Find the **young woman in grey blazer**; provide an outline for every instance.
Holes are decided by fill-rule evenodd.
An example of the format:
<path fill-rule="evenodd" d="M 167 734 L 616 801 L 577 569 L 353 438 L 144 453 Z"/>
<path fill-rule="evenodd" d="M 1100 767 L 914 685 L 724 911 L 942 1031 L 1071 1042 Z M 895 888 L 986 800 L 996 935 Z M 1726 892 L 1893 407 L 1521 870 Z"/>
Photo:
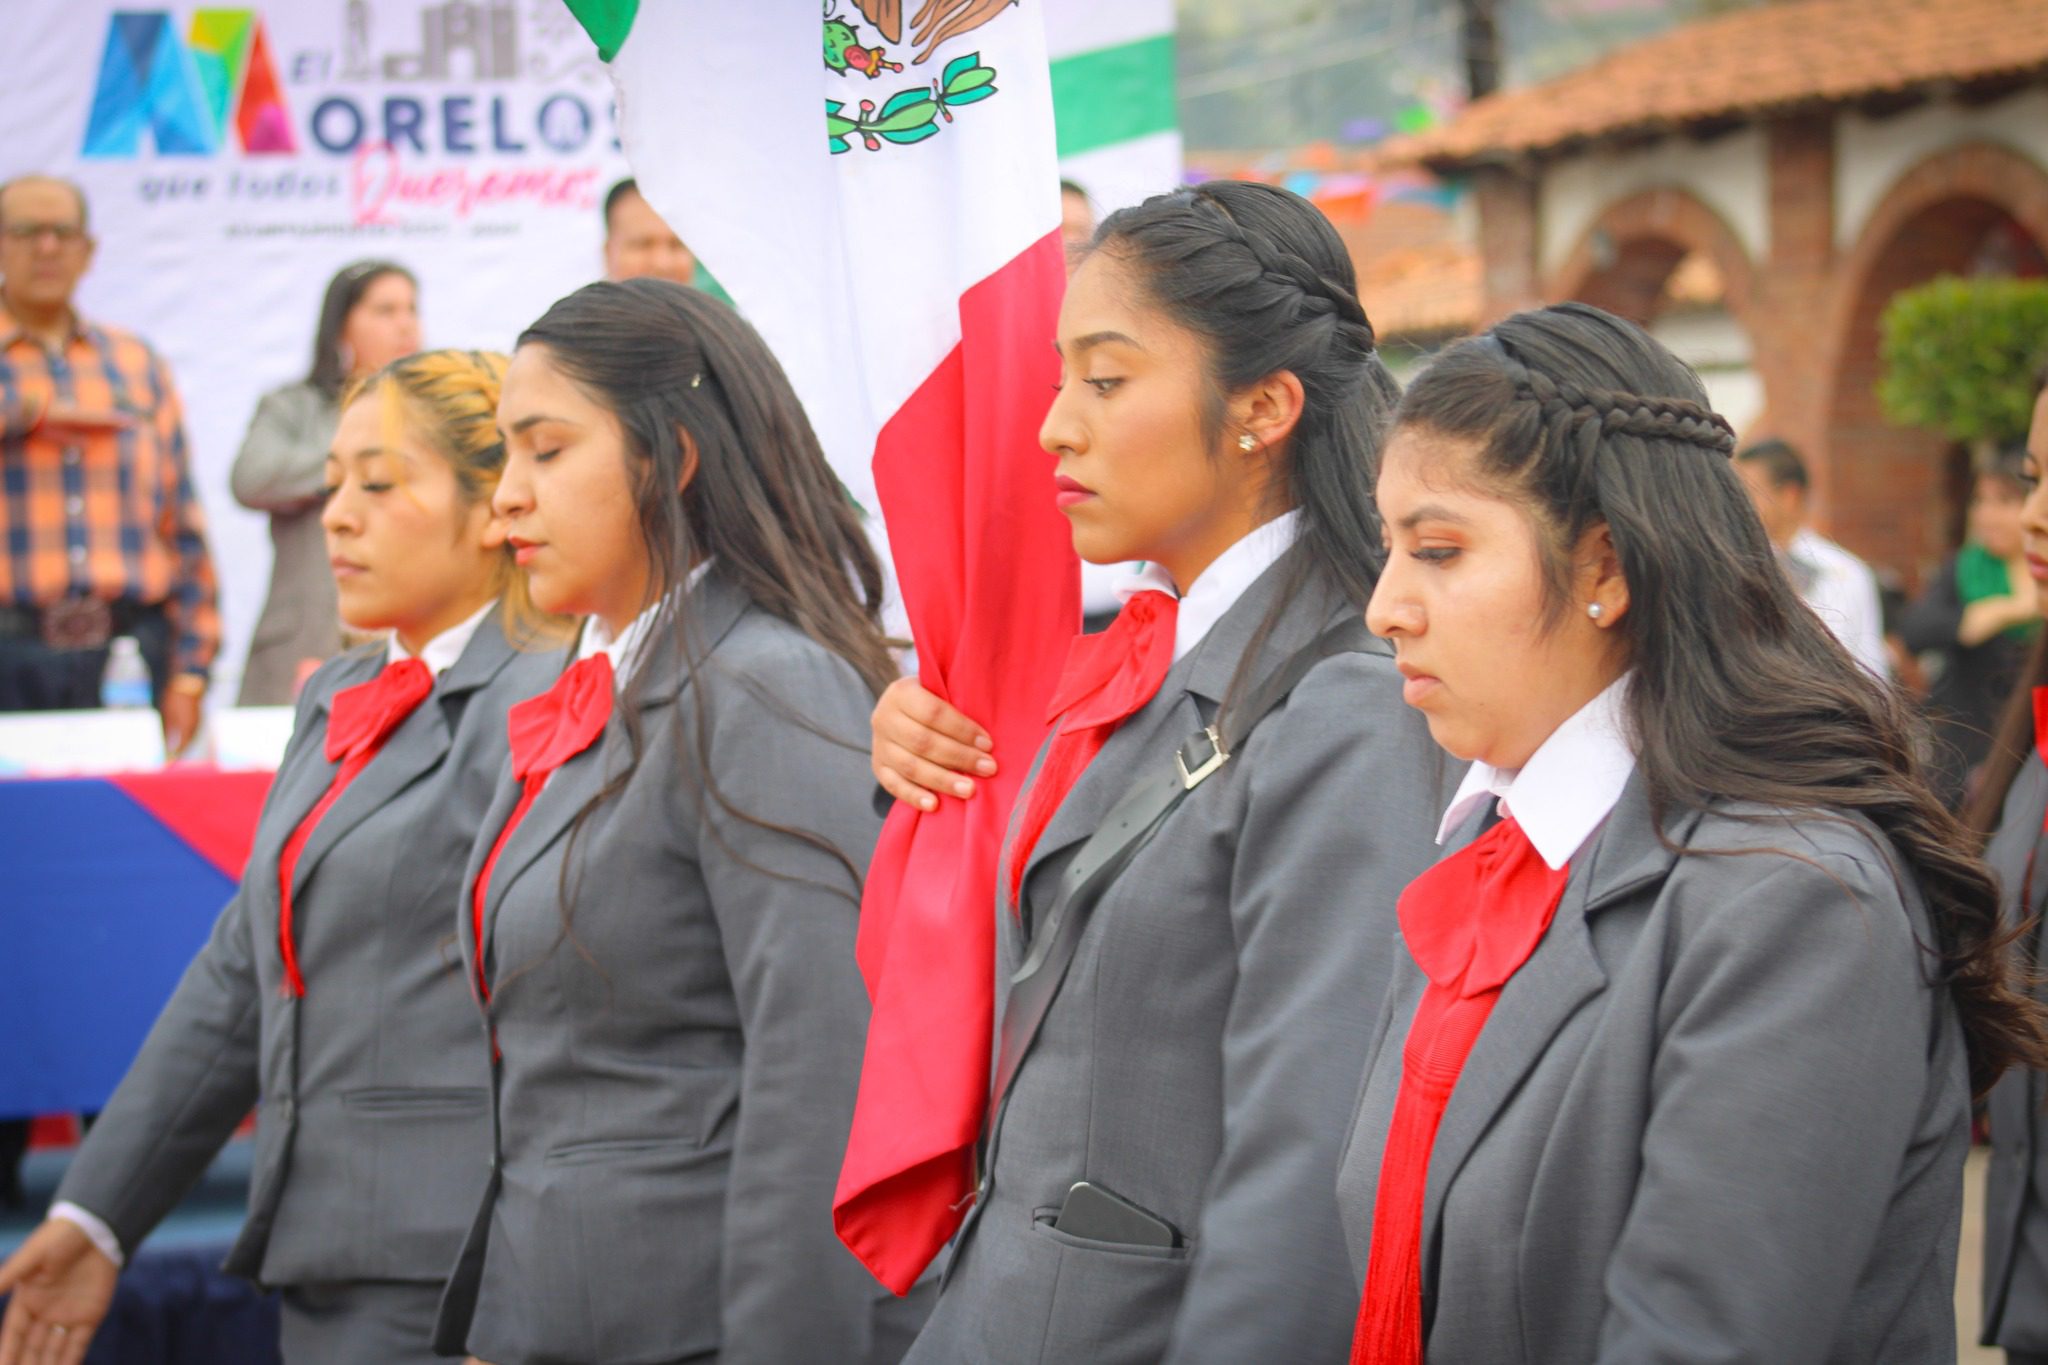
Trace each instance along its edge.
<path fill-rule="evenodd" d="M 79 1361 L 109 1305 L 118 1266 L 192 1186 L 242 1119 L 260 1101 L 249 1215 L 227 1269 L 282 1289 L 284 1356 L 293 1365 L 428 1362 L 439 1283 L 484 1184 L 489 1082 L 446 916 L 506 751 L 505 716 L 511 704 L 544 689 L 561 663 L 532 633 L 489 502 L 504 457 L 494 420 L 504 357 L 443 350 L 413 357 L 379 373 L 346 409 L 327 457 L 322 522 L 344 617 L 358 629 L 391 631 L 390 640 L 340 655 L 316 673 L 299 699 L 295 729 L 263 809 L 242 883 L 65 1174 L 52 1216 L 0 1270 L 0 1288 L 15 1291 L 0 1333 L 0 1361 Z"/>
<path fill-rule="evenodd" d="M 1390 652 L 1359 626 L 1381 557 L 1368 487 L 1393 393 L 1336 232 L 1305 200 L 1260 184 L 1222 183 L 1163 195 L 1107 219 L 1071 282 L 1059 323 L 1063 383 L 1041 430 L 1078 552 L 1092 562 L 1149 561 L 1116 626 L 1076 642 L 1070 677 L 1102 662 L 1158 669 L 1077 776 L 1065 745 L 1089 733 L 1092 701 L 1068 706 L 1017 803 L 997 890 L 999 1057 L 976 1189 L 930 1323 L 909 1356 L 915 1362 L 1310 1362 L 1342 1356 L 1355 1302 L 1330 1193 L 1344 1122 L 1391 957 L 1392 896 L 1429 859 L 1428 814 L 1450 773 L 1414 716 L 1400 706 Z M 902 682 L 875 714 L 875 771 L 893 794 L 925 804 L 976 769 L 973 724 Z M 1209 767 L 1100 896 L 1046 1002 L 1026 1003 L 1067 918 L 1089 838 L 1131 791 L 1182 783 Z M 1283 699 L 1237 743 L 1232 714 L 1292 659 L 1310 664 Z"/>
<path fill-rule="evenodd" d="M 1991 1155 L 1985 1190 L 1982 1341 L 2004 1348 L 2011 1365 L 2048 1365 L 2048 1199 L 2048 1144 L 2038 1137 L 2048 1103 L 2048 1072 L 2016 1066 L 1999 1079 L 1988 1096 Z M 2003 718 L 1964 821 L 1989 837 L 1986 859 L 1999 878 L 2007 924 L 2023 928 L 2022 959 L 2038 974 L 2042 960 L 2041 919 L 2048 902 L 2048 870 L 2040 856 L 2048 830 L 2048 731 L 2040 721 L 2048 698 L 2048 643 L 2037 639 Z M 2028 440 L 2024 471 L 2029 490 L 2021 513 L 2025 553 L 2037 590 L 2048 591 L 2048 466 L 2048 371 L 2044 371 Z M 2048 988 L 2038 979 L 2033 988 L 2037 999 L 2048 999 Z"/>
<path fill-rule="evenodd" d="M 501 1365 L 567 1361 L 856 1365 L 900 1356 L 919 1306 L 891 1301 L 835 1238 L 830 1215 L 836 1158 L 849 1124 L 868 1008 L 854 953 L 860 881 L 879 828 L 863 760 L 864 717 L 895 670 L 879 625 L 880 568 L 784 374 L 756 332 L 724 304 L 666 281 L 595 284 L 559 302 L 520 338 L 498 417 L 511 451 L 496 502 L 538 604 L 587 617 L 573 663 L 552 691 L 511 713 L 512 751 L 464 881 L 457 936 L 485 1022 L 495 1118 L 486 1149 L 492 1174 L 443 1305 L 441 1346 Z"/>
<path fill-rule="evenodd" d="M 1406 695 L 1447 750 L 1474 763 L 1442 821 L 1449 854 L 1401 896 L 1401 950 L 1343 1161 L 1338 1198 L 1364 1291 L 1352 1360 L 1383 1365 L 1730 1361 L 1927 1362 L 1954 1359 L 1953 1282 L 1970 1104 L 2007 1066 L 2044 1057 L 2041 1013 L 2012 983 L 1991 876 L 1923 779 L 1904 700 L 1863 671 L 1795 595 L 1729 462 L 1734 438 L 1691 372 L 1639 328 L 1584 304 L 1521 314 L 1441 355 L 1406 392 L 1376 485 L 1391 548 L 1367 621 L 1394 644 Z"/>

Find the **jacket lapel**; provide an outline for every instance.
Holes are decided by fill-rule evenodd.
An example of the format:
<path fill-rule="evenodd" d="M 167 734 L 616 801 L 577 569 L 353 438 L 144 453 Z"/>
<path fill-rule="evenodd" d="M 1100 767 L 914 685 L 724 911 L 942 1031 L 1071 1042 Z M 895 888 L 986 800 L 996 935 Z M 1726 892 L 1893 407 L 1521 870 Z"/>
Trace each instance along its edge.
<path fill-rule="evenodd" d="M 512 835 L 493 873 L 486 899 L 486 945 L 490 940 L 506 889 L 571 827 L 578 815 L 603 786 L 612 769 L 630 749 L 624 716 L 615 708 L 602 736 L 559 768 Z M 636 662 L 637 676 L 628 679 L 625 692 L 637 695 L 641 712 L 674 703 L 690 687 L 691 667 L 683 667 L 676 641 L 681 638 L 693 668 L 710 667 L 715 649 L 744 614 L 751 600 L 714 567 L 687 596 L 687 607 L 649 637 Z M 490 828 L 493 843 L 512 807 L 509 802 Z"/>
<path fill-rule="evenodd" d="M 638 691 L 640 709 L 647 710 L 675 702 L 689 686 L 693 669 L 708 666 L 716 649 L 752 604 L 742 588 L 732 582 L 714 565 L 687 596 L 687 611 L 677 614 L 654 633 L 640 655 L 638 667 L 646 670 L 645 683 Z"/>
<path fill-rule="evenodd" d="M 308 732 L 303 737 L 295 733 L 296 748 L 290 749 L 275 778 L 254 840 L 245 879 L 253 873 L 261 878 L 259 902 L 274 926 L 281 902 L 277 871 L 283 848 L 327 790 L 340 766 L 324 757 L 331 698 L 335 693 L 374 677 L 383 660 L 381 655 L 366 651 L 336 668 L 325 693 L 316 699 L 302 721 Z M 307 864 L 303 849 L 294 881 L 295 895 L 302 884 Z"/>
<path fill-rule="evenodd" d="M 1291 553 L 1267 568 L 1186 656 L 1173 665 L 1155 698 L 1116 730 L 1061 803 L 1033 850 L 1025 871 L 1025 892 L 1046 895 L 1049 886 L 1032 884 L 1044 862 L 1092 835 L 1101 821 L 1148 768 L 1170 769 L 1175 751 L 1213 717 L 1231 685 L 1261 623 L 1284 587 Z M 1311 639 L 1327 624 L 1328 606 L 1319 593 L 1304 593 L 1284 611 L 1262 646 L 1250 679 Z"/>
<path fill-rule="evenodd" d="M 338 799 L 307 840 L 294 871 L 293 894 L 296 899 L 325 856 L 356 826 L 441 762 L 451 745 L 453 722 L 470 694 L 492 681 L 513 656 L 494 610 L 479 622 L 461 657 L 436 682 L 432 692 L 399 727 Z M 331 707 L 332 693 L 321 701 L 323 713 Z"/>
<path fill-rule="evenodd" d="M 1666 877 L 1678 855 L 1660 844 L 1640 771 L 1631 780 L 1571 878 L 1552 924 L 1534 953 L 1509 980 L 1465 1064 L 1445 1112 L 1430 1156 L 1425 1204 L 1425 1268 L 1434 1262 L 1444 1197 L 1474 1149 L 1565 1023 L 1606 985 L 1606 977 L 1592 950 L 1588 918 L 1638 889 Z M 1679 815 L 1665 831 L 1675 843 L 1682 843 L 1698 820 L 1697 813 Z M 1469 843 L 1480 827 L 1475 821 L 1459 844 Z"/>
<path fill-rule="evenodd" d="M 479 829 L 479 835 L 472 845 L 456 910 L 457 939 L 466 980 L 473 984 L 477 978 L 477 950 L 473 905 L 474 889 L 484 863 L 519 799 L 520 786 L 510 781 L 508 767 L 500 773 L 501 779 Z"/>

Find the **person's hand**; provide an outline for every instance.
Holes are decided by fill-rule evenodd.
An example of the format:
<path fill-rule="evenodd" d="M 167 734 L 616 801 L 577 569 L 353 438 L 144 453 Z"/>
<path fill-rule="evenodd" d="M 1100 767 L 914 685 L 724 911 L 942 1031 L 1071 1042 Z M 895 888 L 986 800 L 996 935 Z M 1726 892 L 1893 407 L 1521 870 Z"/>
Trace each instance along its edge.
<path fill-rule="evenodd" d="M 936 809 L 938 794 L 970 799 L 977 788 L 967 773 L 989 778 L 997 772 L 990 738 L 979 725 L 910 678 L 900 678 L 883 691 L 872 714 L 871 767 L 879 783 L 893 797 L 928 812 Z"/>
<path fill-rule="evenodd" d="M 1981 645 L 2008 629 L 2038 621 L 2041 615 L 2041 604 L 2034 580 L 2022 568 L 2012 579 L 2013 586 L 2009 594 L 1979 599 L 1964 608 L 1957 632 L 1957 642 L 1969 649 Z"/>
<path fill-rule="evenodd" d="M 175 684 L 164 689 L 159 702 L 167 756 L 173 759 L 180 757 L 190 748 L 198 733 L 204 692 L 185 689 Z"/>
<path fill-rule="evenodd" d="M 45 1221 L 0 1268 L 0 1294 L 13 1293 L 0 1326 L 0 1365 L 79 1365 L 111 1304 L 119 1271 L 78 1226 L 60 1218 Z"/>
<path fill-rule="evenodd" d="M 136 425 L 136 417 L 116 409 L 86 408 L 54 403 L 40 415 L 34 431 L 59 441 L 72 442 L 112 431 L 126 430 Z"/>

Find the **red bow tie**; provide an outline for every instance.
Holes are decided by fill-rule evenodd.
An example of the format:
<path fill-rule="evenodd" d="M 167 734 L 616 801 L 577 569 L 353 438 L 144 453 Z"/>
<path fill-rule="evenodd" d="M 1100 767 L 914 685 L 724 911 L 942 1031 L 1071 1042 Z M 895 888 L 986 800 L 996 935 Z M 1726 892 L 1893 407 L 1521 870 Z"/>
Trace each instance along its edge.
<path fill-rule="evenodd" d="M 375 679 L 340 691 L 332 697 L 324 750 L 327 760 L 341 765 L 322 798 L 299 824 L 280 853 L 278 868 L 280 889 L 279 940 L 287 990 L 295 997 L 304 997 L 305 985 L 296 949 L 292 887 L 298 861 L 315 828 L 392 734 L 432 691 L 434 680 L 431 670 L 418 659 L 410 658 L 388 664 Z"/>
<path fill-rule="evenodd" d="M 1099 634 L 1075 637 L 1049 707 L 1049 719 L 1059 727 L 1031 785 L 1009 859 L 1012 904 L 1020 900 L 1023 877 L 1036 844 L 1070 790 L 1120 723 L 1155 698 L 1172 664 L 1179 600 L 1165 592 L 1147 589 L 1129 597 L 1111 627 Z"/>
<path fill-rule="evenodd" d="M 565 670 L 548 692 L 513 705 L 507 713 L 513 775 L 522 782 L 537 774 L 543 778 L 588 746 L 601 734 L 611 715 L 614 695 L 614 671 L 610 658 L 601 653 L 579 661 Z"/>
<path fill-rule="evenodd" d="M 430 668 L 414 657 L 388 664 L 375 679 L 340 691 L 332 698 L 324 753 L 330 762 L 340 762 L 357 755 L 376 750 L 432 690 L 434 679 Z"/>
<path fill-rule="evenodd" d="M 478 876 L 472 897 L 472 917 L 478 992 L 483 1001 L 491 998 L 484 954 L 485 909 L 492 873 L 510 838 L 555 770 L 588 747 L 601 735 L 611 715 L 614 698 L 614 671 L 610 658 L 601 653 L 579 661 L 565 670 L 548 692 L 512 706 L 508 714 L 512 774 L 522 785 L 521 795 L 496 840 Z"/>
<path fill-rule="evenodd" d="M 1420 1365 L 1423 1358 L 1421 1246 L 1429 1160 L 1438 1128 L 1462 1070 L 1506 982 L 1532 955 L 1549 927 L 1569 879 L 1569 868 L 1550 869 L 1513 818 L 1504 818 L 1471 844 L 1433 866 L 1404 890 L 1397 905 L 1403 941 L 1430 981 L 1412 1019 L 1402 1053 L 1402 1075 L 1379 1171 L 1366 1279 L 1350 1357 L 1352 1365 Z"/>

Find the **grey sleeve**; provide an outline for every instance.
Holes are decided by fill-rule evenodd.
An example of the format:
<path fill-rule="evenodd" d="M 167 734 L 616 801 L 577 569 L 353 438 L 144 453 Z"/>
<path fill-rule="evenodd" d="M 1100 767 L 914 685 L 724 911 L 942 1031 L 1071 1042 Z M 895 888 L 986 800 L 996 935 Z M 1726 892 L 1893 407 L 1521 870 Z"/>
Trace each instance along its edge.
<path fill-rule="evenodd" d="M 187 970 L 128 1071 L 69 1166 L 55 1197 L 77 1204 L 106 1222 L 129 1255 L 195 1184 L 257 1099 L 261 1001 L 251 951 L 246 890 L 238 892 L 219 916 L 209 940 Z"/>
<path fill-rule="evenodd" d="M 254 958 L 247 875 L 217 919 L 208 941 L 187 969 L 128 1070 L 69 1165 L 55 1198 L 76 1204 L 106 1222 L 128 1255 L 192 1188 L 259 1098 L 262 995 Z M 300 695 L 291 739 L 278 769 L 283 772 L 306 746 L 319 741 L 308 721 L 331 681 L 316 676 Z"/>
<path fill-rule="evenodd" d="M 231 490 L 237 501 L 250 509 L 275 513 L 301 511 L 318 502 L 324 483 L 324 462 L 333 433 L 322 428 L 313 391 L 302 386 L 291 386 L 262 396 L 229 474 Z"/>
<path fill-rule="evenodd" d="M 830 1213 L 863 1056 L 868 1004 L 855 959 L 859 889 L 878 831 L 865 752 L 866 692 L 846 665 L 814 648 L 777 658 L 773 686 L 787 713 L 734 685 L 722 688 L 711 721 L 710 767 L 725 801 L 756 819 L 822 838 L 853 866 L 802 838 L 740 819 L 707 794 L 698 850 L 741 1020 L 743 1055 L 739 1115 L 728 1187 L 721 1280 L 722 1362 L 733 1365 L 865 1360 L 879 1287 L 836 1236 Z M 811 725 L 843 738 L 843 744 L 813 732 Z"/>
<path fill-rule="evenodd" d="M 1394 905 L 1402 888 L 1434 860 L 1433 832 L 1450 764 L 1431 742 L 1419 716 L 1402 706 L 1392 660 L 1378 654 L 1341 656 L 1317 667 L 1250 738 L 1240 759 L 1252 773 L 1248 809 L 1238 839 L 1230 902 L 1237 939 L 1237 983 L 1223 1039 L 1224 1147 L 1210 1182 L 1185 1292 L 1165 1358 L 1173 1363 L 1344 1360 L 1359 1299 L 1334 1198 L 1338 1159 L 1393 962 Z"/>
<path fill-rule="evenodd" d="M 1766 854 L 1682 861 L 1684 914 L 1699 926 L 1682 937 L 1667 975 L 1637 1187 L 1605 1274 L 1605 1312 L 1598 1361 L 1637 1364 L 1737 1360 L 1818 1360 L 1827 1354 L 1886 1211 L 1930 1081 L 1929 1049 L 1936 994 L 1926 983 L 1909 916 L 1886 867 L 1833 853 L 1805 862 Z"/>

